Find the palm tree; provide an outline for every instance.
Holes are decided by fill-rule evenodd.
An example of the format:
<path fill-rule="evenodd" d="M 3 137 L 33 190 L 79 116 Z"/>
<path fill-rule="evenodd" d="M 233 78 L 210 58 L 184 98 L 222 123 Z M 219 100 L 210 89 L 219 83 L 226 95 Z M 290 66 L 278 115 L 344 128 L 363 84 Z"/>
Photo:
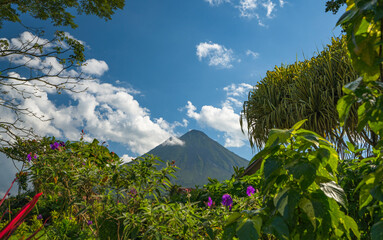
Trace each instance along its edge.
<path fill-rule="evenodd" d="M 268 71 L 263 79 L 249 92 L 248 101 L 244 102 L 240 123 L 244 132 L 243 124 L 246 120 L 249 139 L 251 146 L 261 149 L 266 141 L 271 128 L 289 128 L 297 122 L 304 119 L 309 119 L 303 127 L 309 130 L 314 131 L 326 138 L 337 146 L 340 152 L 346 147 L 345 140 L 349 141 L 355 145 L 372 144 L 375 140 L 368 129 L 364 129 L 360 132 L 355 131 L 358 121 L 356 107 L 352 108 L 345 126 L 341 128 L 339 124 L 339 118 L 337 110 L 337 102 L 343 95 L 342 86 L 357 79 L 358 75 L 352 66 L 347 51 L 346 43 L 344 38 L 333 38 L 332 43 L 316 56 L 311 59 L 289 65 L 276 66 L 273 71 Z"/>

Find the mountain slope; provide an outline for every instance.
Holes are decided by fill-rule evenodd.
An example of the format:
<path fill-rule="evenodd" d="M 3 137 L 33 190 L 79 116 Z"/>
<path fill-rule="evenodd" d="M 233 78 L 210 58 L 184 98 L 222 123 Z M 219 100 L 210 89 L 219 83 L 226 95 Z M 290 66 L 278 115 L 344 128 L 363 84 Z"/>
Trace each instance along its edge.
<path fill-rule="evenodd" d="M 178 139 L 173 137 L 158 146 L 147 153 L 148 154 L 152 154 L 165 161 L 170 161 L 175 160 L 175 165 L 180 168 L 176 174 L 177 178 L 174 182 L 185 187 L 191 187 L 197 185 L 203 186 L 202 185 L 208 182 L 207 177 L 215 178 L 219 180 L 229 179 L 233 173 L 233 166 L 242 166 L 246 167 L 248 165 L 248 161 L 238 156 L 207 136 L 207 135 L 200 131 L 192 130 L 182 136 Z"/>

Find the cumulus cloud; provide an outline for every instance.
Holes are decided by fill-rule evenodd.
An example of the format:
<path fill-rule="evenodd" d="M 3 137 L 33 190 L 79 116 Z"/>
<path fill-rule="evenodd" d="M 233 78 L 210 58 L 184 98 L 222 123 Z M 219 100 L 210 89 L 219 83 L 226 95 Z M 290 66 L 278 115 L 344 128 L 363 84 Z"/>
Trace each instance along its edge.
<path fill-rule="evenodd" d="M 87 74 L 100 76 L 102 75 L 109 69 L 108 66 L 105 61 L 101 61 L 94 59 L 88 59 L 81 67 L 82 72 L 86 73 Z"/>
<path fill-rule="evenodd" d="M 144 154 L 173 135 L 175 127 L 187 126 L 187 119 L 181 122 L 168 122 L 162 118 L 151 119 L 150 110 L 140 105 L 134 96 L 138 91 L 130 87 L 118 87 L 108 83 L 104 83 L 99 80 L 83 81 L 81 88 L 88 90 L 78 93 L 63 90 L 62 95 L 67 102 L 60 102 L 60 105 L 56 104 L 57 92 L 44 85 L 29 81 L 15 89 L 10 84 L 1 86 L 0 90 L 7 92 L 7 98 L 18 103 L 19 108 L 24 108 L 49 121 L 42 121 L 37 118 L 22 114 L 19 119 L 23 121 L 22 126 L 29 128 L 31 127 L 41 136 L 49 135 L 70 140 L 78 140 L 82 128 L 87 132 L 86 139 L 96 138 L 102 141 L 116 142 L 125 145 L 132 152 L 139 155 Z M 81 71 L 95 75 L 100 76 L 109 68 L 104 61 L 89 59 L 81 69 L 73 69 L 65 74 L 79 75 Z M 56 58 L 40 58 L 29 62 L 45 72 L 45 67 L 49 66 L 51 72 L 64 70 Z M 17 117 L 13 112 L 6 108 L 0 106 L 0 114 L 5 122 L 13 122 Z M 23 33 L 19 38 L 10 40 L 17 44 L 21 41 L 46 41 L 42 39 L 36 40 L 31 34 Z M 24 78 L 21 73 L 9 72 L 8 76 L 16 76 L 20 79 Z M 12 83 L 13 79 L 9 78 L 3 83 Z M 24 94 L 19 93 L 25 88 Z M 48 81 L 57 81 L 52 78 Z M 19 59 L 20 63 L 24 61 Z"/>
<path fill-rule="evenodd" d="M 177 122 L 173 123 L 169 123 L 163 119 L 152 120 L 150 117 L 150 111 L 140 105 L 138 101 L 130 94 L 128 89 L 117 87 L 107 83 L 103 83 L 95 81 L 84 84 L 89 89 L 85 92 L 77 93 L 67 93 L 67 96 L 75 103 L 71 105 L 64 105 L 56 106 L 46 93 L 41 93 L 39 98 L 32 96 L 27 99 L 19 99 L 21 103 L 21 107 L 25 107 L 38 114 L 43 115 L 52 121 L 41 121 L 36 118 L 26 116 L 22 116 L 24 121 L 28 126 L 32 127 L 41 135 L 53 135 L 57 137 L 64 137 L 70 140 L 78 140 L 81 129 L 85 129 L 89 133 L 89 137 L 107 141 L 111 141 L 121 143 L 127 145 L 132 152 L 139 154 L 145 153 L 171 136 L 175 127 L 183 124 Z M 6 113 L 6 109 L 0 109 L 2 115 Z M 8 116 L 12 116 L 12 112 L 7 112 Z"/>
<path fill-rule="evenodd" d="M 246 83 L 234 84 L 234 83 L 222 88 L 226 93 L 226 99 L 222 102 L 220 107 L 216 107 L 209 105 L 205 105 L 198 111 L 191 101 L 188 101 L 184 109 L 186 110 L 186 115 L 190 118 L 194 119 L 199 125 L 217 130 L 217 131 L 222 132 L 225 140 L 225 147 L 243 147 L 247 141 L 247 137 L 241 130 L 240 122 L 239 108 L 242 107 L 244 98 L 246 97 L 248 93 L 253 87 L 252 85 Z M 247 127 L 245 122 L 244 125 L 244 132 L 247 132 Z"/>
<path fill-rule="evenodd" d="M 235 59 L 233 55 L 233 51 L 230 49 L 228 49 L 223 46 L 216 43 L 208 42 L 204 42 L 199 44 L 198 44 L 196 48 L 196 56 L 197 54 L 199 60 L 201 61 L 206 58 L 208 60 L 209 66 L 214 66 L 224 68 L 229 68 L 233 67 L 232 63 Z"/>
<path fill-rule="evenodd" d="M 242 133 L 241 128 L 239 122 L 240 116 L 234 112 L 233 108 L 224 104 L 221 108 L 219 108 L 207 105 L 203 106 L 199 112 L 198 112 L 196 107 L 191 103 L 193 102 L 188 101 L 185 107 L 187 111 L 187 116 L 196 120 L 198 124 L 211 128 L 224 133 L 225 142 L 224 147 L 242 147 L 247 139 L 246 136 Z"/>

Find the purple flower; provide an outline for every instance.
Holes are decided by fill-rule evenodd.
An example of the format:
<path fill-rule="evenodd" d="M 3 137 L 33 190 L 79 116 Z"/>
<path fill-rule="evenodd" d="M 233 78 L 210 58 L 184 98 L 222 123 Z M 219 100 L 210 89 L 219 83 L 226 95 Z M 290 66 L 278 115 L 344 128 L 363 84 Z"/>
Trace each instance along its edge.
<path fill-rule="evenodd" d="M 32 159 L 31 153 L 30 152 L 27 156 L 27 159 L 29 163 Z"/>
<path fill-rule="evenodd" d="M 43 218 L 41 214 L 40 213 L 37 217 L 37 220 L 41 220 Z"/>
<path fill-rule="evenodd" d="M 252 187 L 251 185 L 247 187 L 247 191 L 246 192 L 248 196 L 250 196 L 255 192 L 255 188 L 254 190 L 253 185 Z"/>
<path fill-rule="evenodd" d="M 135 188 L 131 188 L 130 192 L 132 195 L 136 195 L 137 194 L 137 190 Z"/>
<path fill-rule="evenodd" d="M 65 147 L 65 143 L 64 142 L 60 142 L 59 146 Z"/>
<path fill-rule="evenodd" d="M 54 142 L 56 143 L 50 144 L 51 149 L 54 150 L 59 148 L 60 144 L 58 142 Z"/>
<path fill-rule="evenodd" d="M 228 194 L 224 194 L 222 197 L 222 203 L 221 201 L 222 205 L 223 205 L 230 208 L 230 210 L 231 210 L 233 202 L 233 201 L 230 195 Z"/>
<path fill-rule="evenodd" d="M 37 159 L 38 158 L 37 154 L 34 154 L 34 159 Z"/>
<path fill-rule="evenodd" d="M 94 223 L 90 220 L 87 222 L 88 226 L 93 224 Z"/>
<path fill-rule="evenodd" d="M 212 207 L 213 206 L 213 202 L 210 196 L 209 195 L 207 205 L 208 207 Z"/>

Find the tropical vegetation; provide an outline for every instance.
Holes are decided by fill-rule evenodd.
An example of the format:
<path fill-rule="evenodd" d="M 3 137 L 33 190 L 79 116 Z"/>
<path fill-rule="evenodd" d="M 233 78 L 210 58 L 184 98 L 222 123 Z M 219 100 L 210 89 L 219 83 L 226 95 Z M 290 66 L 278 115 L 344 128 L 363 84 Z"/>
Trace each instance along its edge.
<path fill-rule="evenodd" d="M 336 39 L 322 52 L 312 59 L 287 66 L 276 67 L 253 89 L 244 105 L 243 120 L 249 124 L 250 141 L 260 149 L 251 162 L 262 158 L 262 168 L 252 176 L 243 175 L 244 169 L 236 169 L 232 178 L 221 182 L 213 179 L 201 188 L 181 188 L 169 182 L 178 168 L 173 163 L 166 163 L 151 155 L 136 159 L 125 165 L 118 156 L 97 140 L 88 143 L 82 138 L 76 142 L 63 142 L 51 137 L 36 139 L 16 138 L 13 144 L 2 149 L 8 156 L 23 163 L 23 169 L 15 176 L 20 190 L 17 196 L 5 195 L 0 204 L 0 235 L 2 239 L 180 239 L 383 239 L 383 56 L 383 2 L 375 0 L 347 0 L 347 10 L 338 21 L 346 33 L 344 39 Z M 329 1 L 334 12 L 345 1 Z M 161 169 L 157 168 L 158 163 L 165 166 Z"/>

